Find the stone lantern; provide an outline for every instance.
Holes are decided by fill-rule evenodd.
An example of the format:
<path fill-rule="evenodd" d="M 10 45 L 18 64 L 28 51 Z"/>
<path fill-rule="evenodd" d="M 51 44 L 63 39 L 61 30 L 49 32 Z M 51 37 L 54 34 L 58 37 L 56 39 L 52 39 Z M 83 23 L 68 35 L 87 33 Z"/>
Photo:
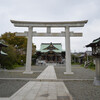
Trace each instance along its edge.
<path fill-rule="evenodd" d="M 100 37 L 97 39 L 93 40 L 93 42 L 85 46 L 87 47 L 91 47 L 92 49 L 92 55 L 93 55 L 95 59 L 96 69 L 96 77 L 94 79 L 94 85 L 100 86 Z"/>

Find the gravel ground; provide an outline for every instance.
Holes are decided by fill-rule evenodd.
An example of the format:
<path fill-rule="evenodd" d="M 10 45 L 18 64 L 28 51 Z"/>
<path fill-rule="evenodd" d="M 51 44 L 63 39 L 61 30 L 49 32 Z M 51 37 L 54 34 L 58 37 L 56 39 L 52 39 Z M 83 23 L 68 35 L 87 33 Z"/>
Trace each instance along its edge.
<path fill-rule="evenodd" d="M 73 100 L 100 100 L 100 86 L 95 86 L 93 85 L 93 81 L 68 81 L 64 82 L 69 91 L 73 98 Z"/>
<path fill-rule="evenodd" d="M 55 66 L 55 71 L 58 79 L 94 79 L 95 73 L 95 71 L 94 70 L 86 69 L 82 67 L 81 67 L 78 65 L 72 65 L 72 71 L 75 73 L 72 75 L 66 75 L 63 73 L 67 70 L 66 69 L 63 65 L 62 67 L 60 66 Z"/>
<path fill-rule="evenodd" d="M 0 80 L 0 97 L 10 97 L 12 95 L 23 86 L 29 81 L 14 80 Z"/>
<path fill-rule="evenodd" d="M 1 71 L 0 74 L 0 78 L 37 78 L 40 74 L 42 72 L 35 72 L 32 74 L 24 74 L 21 72 L 9 72 Z"/>
<path fill-rule="evenodd" d="M 1 71 L 0 72 L 0 78 L 37 78 L 40 74 L 46 67 L 47 66 L 32 66 L 32 70 L 34 71 L 38 71 L 37 72 L 33 72 L 33 74 L 23 74 L 23 72 L 17 72 L 19 69 L 19 71 L 23 70 L 24 72 L 25 67 L 19 67 L 13 70 Z M 17 70 L 17 71 L 16 72 L 16 70 Z M 14 72 L 13 73 L 13 71 L 14 71 Z"/>
<path fill-rule="evenodd" d="M 33 67 L 32 65 L 32 71 L 42 71 L 48 66 L 38 66 L 34 65 Z M 25 66 L 21 67 L 18 67 L 13 70 L 25 70 Z"/>

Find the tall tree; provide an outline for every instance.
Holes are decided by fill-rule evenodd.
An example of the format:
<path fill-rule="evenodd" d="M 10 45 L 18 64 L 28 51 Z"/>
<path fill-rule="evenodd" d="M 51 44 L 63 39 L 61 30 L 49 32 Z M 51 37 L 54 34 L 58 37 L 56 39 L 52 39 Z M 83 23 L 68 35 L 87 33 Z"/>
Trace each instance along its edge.
<path fill-rule="evenodd" d="M 7 33 L 2 34 L 1 39 L 2 39 L 7 43 L 13 46 L 21 53 L 23 53 L 20 51 L 25 51 L 26 53 L 27 45 L 27 38 L 23 36 L 22 38 L 22 36 L 18 36 L 14 35 L 17 33 L 5 32 Z M 36 45 L 32 44 L 32 50 L 33 48 L 32 53 L 33 55 L 36 51 Z"/>
<path fill-rule="evenodd" d="M 13 46 L 15 48 L 17 57 L 17 63 L 20 64 L 24 64 L 26 61 L 26 56 L 27 42 L 27 38 L 23 36 L 24 37 L 20 36 L 16 36 L 15 34 L 17 33 L 5 32 L 7 33 L 2 34 L 0 39 L 5 41 L 5 43 L 6 43 Z M 32 55 L 34 55 L 36 51 L 36 47 L 33 43 L 32 45 Z"/>

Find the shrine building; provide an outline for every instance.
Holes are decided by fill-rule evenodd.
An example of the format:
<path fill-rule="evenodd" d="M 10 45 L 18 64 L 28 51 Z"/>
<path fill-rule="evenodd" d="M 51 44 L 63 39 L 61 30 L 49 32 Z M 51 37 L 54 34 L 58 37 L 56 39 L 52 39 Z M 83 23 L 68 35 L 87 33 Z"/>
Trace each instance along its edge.
<path fill-rule="evenodd" d="M 38 59 L 43 60 L 44 60 L 48 63 L 61 63 L 64 58 L 65 60 L 65 51 L 62 50 L 62 44 L 60 43 L 54 43 L 50 42 L 52 43 L 41 43 L 40 50 L 37 51 Z"/>

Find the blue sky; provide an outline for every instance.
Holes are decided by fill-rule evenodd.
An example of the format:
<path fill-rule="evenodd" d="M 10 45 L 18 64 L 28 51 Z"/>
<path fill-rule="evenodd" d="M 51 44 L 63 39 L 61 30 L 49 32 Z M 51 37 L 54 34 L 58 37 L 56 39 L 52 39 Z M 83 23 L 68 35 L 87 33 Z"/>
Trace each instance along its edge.
<path fill-rule="evenodd" d="M 77 32 L 83 32 L 83 37 L 75 37 L 71 38 L 71 50 L 72 52 L 77 51 L 77 52 L 81 51 L 85 51 L 88 49 L 83 47 L 85 46 L 85 45 L 90 43 L 91 42 L 95 39 L 99 37 L 100 37 L 100 0 L 0 0 L 0 35 L 6 32 L 23 32 L 27 30 L 27 28 L 15 27 L 13 25 L 10 21 L 12 18 L 12 20 L 27 21 L 73 21 L 88 20 L 88 23 L 82 28 L 72 28 L 69 30 Z M 65 42 L 64 38 L 34 38 L 33 36 L 33 41 L 36 45 L 38 50 L 39 48 L 41 43 L 49 42 L 62 43 L 63 49 L 65 48 Z M 34 30 L 41 31 L 45 31 L 45 29 L 32 29 Z M 57 30 L 56 28 L 56 31 L 61 31 L 64 29 L 62 29 Z M 53 31 L 55 31 L 54 29 Z"/>

